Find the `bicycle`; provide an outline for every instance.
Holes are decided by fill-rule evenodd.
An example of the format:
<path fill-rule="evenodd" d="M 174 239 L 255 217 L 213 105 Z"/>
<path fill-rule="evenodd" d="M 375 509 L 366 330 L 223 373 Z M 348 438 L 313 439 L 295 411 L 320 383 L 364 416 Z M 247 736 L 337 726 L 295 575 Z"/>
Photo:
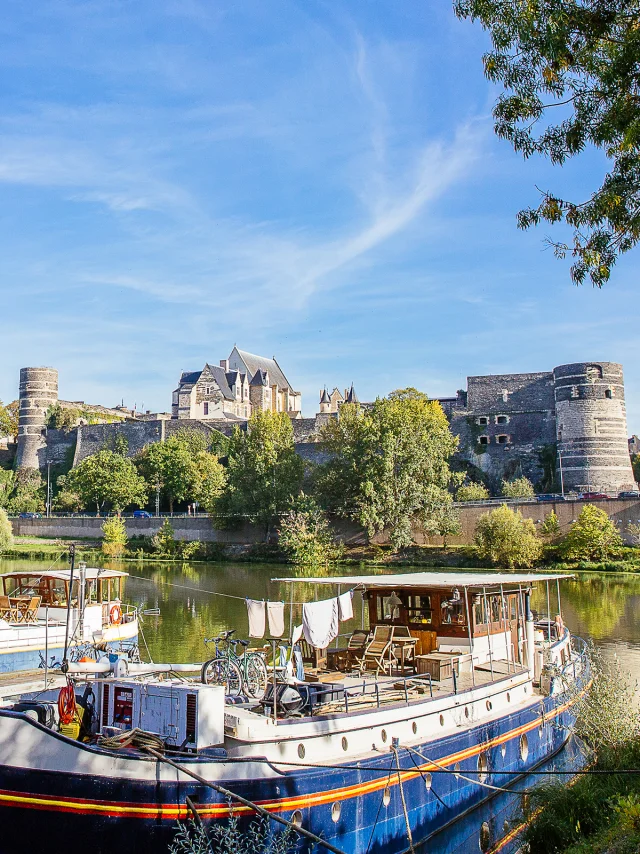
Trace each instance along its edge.
<path fill-rule="evenodd" d="M 213 643 L 215 647 L 215 656 L 204 663 L 201 670 L 201 680 L 203 684 L 223 685 L 227 694 L 231 697 L 237 697 L 245 690 L 248 695 L 257 699 L 264 695 L 268 681 L 268 674 L 266 664 L 261 654 L 247 651 L 249 641 L 230 638 L 236 630 L 226 630 L 217 638 L 204 638 L 205 644 Z M 237 655 L 238 644 L 243 648 L 242 655 Z"/>

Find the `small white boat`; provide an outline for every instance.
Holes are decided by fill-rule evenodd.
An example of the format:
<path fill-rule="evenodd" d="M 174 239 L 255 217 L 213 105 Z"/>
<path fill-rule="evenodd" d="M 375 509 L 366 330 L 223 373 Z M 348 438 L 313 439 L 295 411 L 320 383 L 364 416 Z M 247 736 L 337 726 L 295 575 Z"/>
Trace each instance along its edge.
<path fill-rule="evenodd" d="M 85 644 L 99 644 L 108 649 L 137 644 L 138 630 L 137 609 L 122 602 L 123 582 L 128 573 L 109 569 L 88 568 L 81 563 L 73 578 L 73 588 L 70 592 L 71 570 L 32 570 L 10 572 L 1 576 L 2 590 L 0 597 L 0 672 L 12 672 L 36 669 L 45 665 L 52 667 L 61 663 L 67 628 L 67 615 L 69 611 L 69 643 L 72 648 Z"/>

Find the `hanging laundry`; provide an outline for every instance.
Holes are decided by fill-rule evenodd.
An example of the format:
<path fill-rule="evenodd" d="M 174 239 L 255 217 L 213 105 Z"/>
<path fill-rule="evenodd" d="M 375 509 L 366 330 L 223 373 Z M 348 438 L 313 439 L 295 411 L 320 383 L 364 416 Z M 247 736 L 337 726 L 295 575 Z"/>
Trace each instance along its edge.
<path fill-rule="evenodd" d="M 281 637 L 284 633 L 284 602 L 267 602 L 267 611 L 269 630 L 270 637 Z"/>
<path fill-rule="evenodd" d="M 316 602 L 303 604 L 303 628 L 304 636 L 311 646 L 320 649 L 326 649 L 339 632 L 337 598 Z"/>
<path fill-rule="evenodd" d="M 249 628 L 249 636 L 256 638 L 263 638 L 265 633 L 265 622 L 266 624 L 265 613 L 265 601 L 253 600 L 247 598 L 246 602 L 248 614 Z"/>
<path fill-rule="evenodd" d="M 297 646 L 293 651 L 293 662 L 295 669 L 296 678 L 301 682 L 305 682 L 304 666 L 303 662 L 302 653 L 300 649 Z"/>
<path fill-rule="evenodd" d="M 293 647 L 301 638 L 303 633 L 303 625 L 298 625 L 293 628 L 292 638 L 291 643 Z"/>
<path fill-rule="evenodd" d="M 346 621 L 353 618 L 353 605 L 352 601 L 353 595 L 353 591 L 348 591 L 338 597 L 339 621 Z"/>

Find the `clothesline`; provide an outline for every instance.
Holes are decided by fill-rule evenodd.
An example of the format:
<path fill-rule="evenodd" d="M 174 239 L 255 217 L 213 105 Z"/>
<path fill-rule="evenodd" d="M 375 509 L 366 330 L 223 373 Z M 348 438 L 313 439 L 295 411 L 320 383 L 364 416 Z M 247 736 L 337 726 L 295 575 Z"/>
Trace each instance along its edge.
<path fill-rule="evenodd" d="M 223 597 L 240 601 L 246 601 L 247 597 L 223 593 L 216 591 L 207 590 L 202 588 L 178 584 L 171 582 L 163 581 L 162 584 L 169 586 L 187 590 L 194 592 Z M 157 581 L 141 576 L 134 575 L 129 573 L 128 577 L 147 582 L 156 585 Z M 303 606 L 309 603 L 301 602 L 284 601 L 285 606 Z M 351 592 L 357 590 L 360 585 L 357 585 L 346 592 Z M 331 583 L 330 578 L 326 583 Z"/>

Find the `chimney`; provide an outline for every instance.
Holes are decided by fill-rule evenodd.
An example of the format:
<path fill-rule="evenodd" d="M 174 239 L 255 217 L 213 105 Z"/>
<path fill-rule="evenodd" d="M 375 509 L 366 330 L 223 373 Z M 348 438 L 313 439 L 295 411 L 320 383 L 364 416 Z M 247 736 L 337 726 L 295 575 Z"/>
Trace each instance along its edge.
<path fill-rule="evenodd" d="M 227 359 L 222 359 L 224 360 L 220 360 L 220 366 L 225 372 L 229 372 L 229 360 Z"/>
<path fill-rule="evenodd" d="M 344 393 L 344 399 L 346 402 L 348 395 L 348 389 L 345 388 Z"/>

